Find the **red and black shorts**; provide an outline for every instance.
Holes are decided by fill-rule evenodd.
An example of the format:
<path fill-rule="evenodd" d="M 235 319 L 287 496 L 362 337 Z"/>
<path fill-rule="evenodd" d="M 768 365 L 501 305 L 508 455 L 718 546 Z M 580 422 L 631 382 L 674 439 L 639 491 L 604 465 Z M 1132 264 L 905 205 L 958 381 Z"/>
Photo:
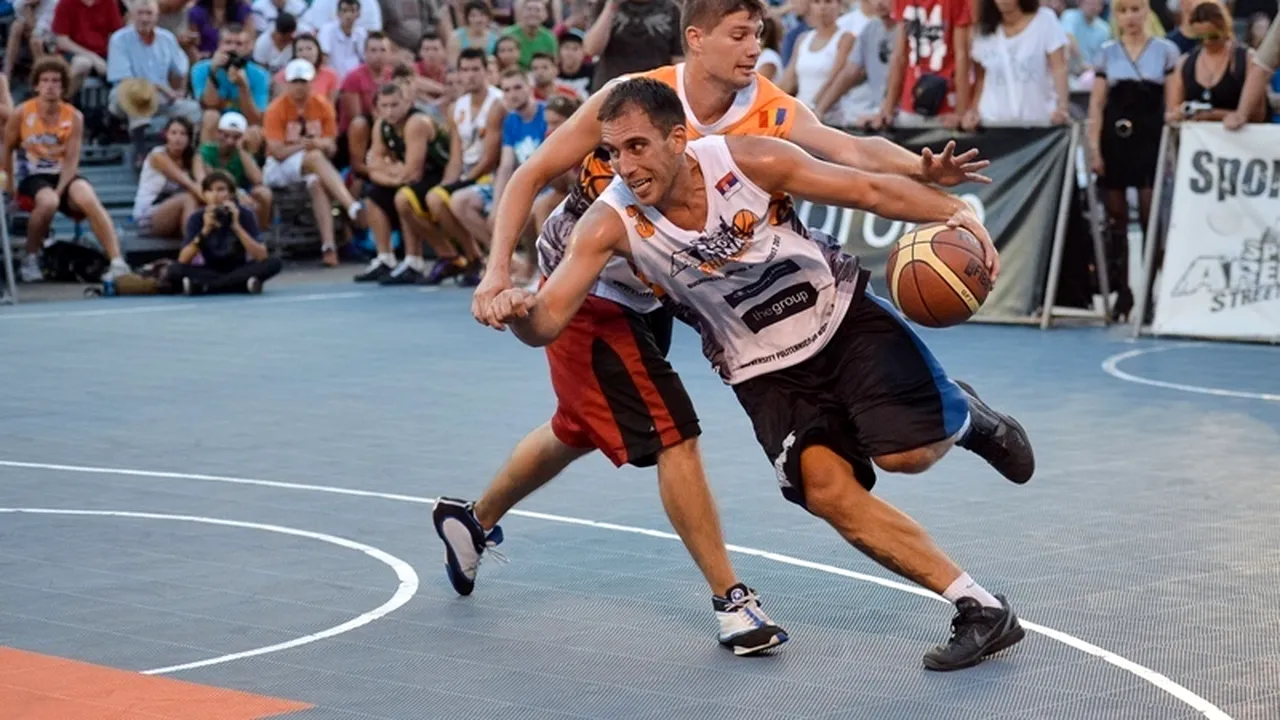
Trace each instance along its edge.
<path fill-rule="evenodd" d="M 673 320 L 664 309 L 643 315 L 609 300 L 590 295 L 562 333 L 546 350 L 558 406 L 550 424 L 558 440 L 572 447 L 600 449 L 617 467 L 626 464 L 642 467 L 654 466 L 658 452 L 700 434 L 700 426 L 693 405 L 678 375 L 665 358 L 671 342 Z"/>
<path fill-rule="evenodd" d="M 31 174 L 21 179 L 16 189 L 16 199 L 19 208 L 25 212 L 30 212 L 35 206 L 35 198 L 42 189 L 56 190 L 61 176 L 52 174 Z M 83 177 L 76 175 L 63 191 L 59 199 L 59 211 L 65 215 L 79 221 L 84 218 L 84 214 L 71 204 L 69 189 L 74 183 L 84 181 Z"/>

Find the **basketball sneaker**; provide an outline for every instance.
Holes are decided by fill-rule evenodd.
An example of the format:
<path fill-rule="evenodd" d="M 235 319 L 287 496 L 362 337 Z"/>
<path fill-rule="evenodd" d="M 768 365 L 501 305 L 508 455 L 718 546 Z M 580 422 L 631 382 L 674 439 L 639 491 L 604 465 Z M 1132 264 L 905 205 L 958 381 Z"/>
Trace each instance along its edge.
<path fill-rule="evenodd" d="M 1010 647 L 1023 639 L 1026 633 L 1003 595 L 994 595 L 1001 604 L 1000 608 L 985 607 L 973 598 L 963 597 L 956 603 L 957 611 L 951 623 L 952 637 L 943 645 L 939 645 L 924 655 L 924 666 L 928 669 L 938 671 L 952 671 L 976 665 L 988 656 Z"/>
<path fill-rule="evenodd" d="M 1034 452 L 1026 431 L 1013 417 L 997 412 L 981 400 L 969 384 L 956 380 L 956 384 L 963 390 L 968 399 L 970 412 L 970 431 L 957 444 L 975 453 L 984 459 L 1007 479 L 1017 484 L 1024 484 L 1030 480 L 1035 470 Z"/>
<path fill-rule="evenodd" d="M 474 503 L 458 499 L 440 497 L 433 507 L 433 521 L 436 531 L 446 546 L 446 570 L 449 581 L 457 593 L 464 596 L 472 594 L 479 565 L 483 555 L 488 549 L 495 557 L 502 559 L 498 552 L 491 549 L 503 541 L 502 527 L 496 526 L 486 533 L 474 514 Z"/>
<path fill-rule="evenodd" d="M 738 656 L 752 655 L 782 644 L 789 639 L 787 633 L 764 613 L 755 591 L 740 583 L 730 588 L 726 597 L 713 596 L 713 605 L 719 624 L 718 642 L 731 650 Z"/>

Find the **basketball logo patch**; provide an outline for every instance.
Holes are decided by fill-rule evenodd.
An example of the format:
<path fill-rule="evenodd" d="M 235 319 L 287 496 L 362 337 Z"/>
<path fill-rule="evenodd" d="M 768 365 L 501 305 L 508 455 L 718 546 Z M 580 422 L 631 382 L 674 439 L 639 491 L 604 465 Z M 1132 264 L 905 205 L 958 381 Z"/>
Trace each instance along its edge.
<path fill-rule="evenodd" d="M 752 236 L 759 221 L 759 217 L 749 210 L 743 209 L 736 212 L 732 220 L 731 230 L 739 239 L 746 239 Z"/>
<path fill-rule="evenodd" d="M 635 221 L 635 227 L 637 234 L 641 237 L 646 239 L 650 238 L 654 235 L 655 229 L 652 223 L 642 212 L 638 206 L 634 205 L 629 205 L 626 209 L 627 215 Z"/>

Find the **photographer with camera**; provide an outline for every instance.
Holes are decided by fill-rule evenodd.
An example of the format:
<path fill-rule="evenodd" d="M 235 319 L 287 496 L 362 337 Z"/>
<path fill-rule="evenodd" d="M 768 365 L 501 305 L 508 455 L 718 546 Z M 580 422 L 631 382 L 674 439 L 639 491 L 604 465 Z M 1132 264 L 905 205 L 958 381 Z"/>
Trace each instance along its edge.
<path fill-rule="evenodd" d="M 220 30 L 218 49 L 211 58 L 194 64 L 191 74 L 192 89 L 197 96 L 204 111 L 201 132 L 201 141 L 215 141 L 219 119 L 223 112 L 234 110 L 242 114 L 250 126 L 245 135 L 246 147 L 254 154 L 261 147 L 263 115 L 270 100 L 270 75 L 267 70 L 250 59 L 252 49 L 248 31 L 240 23 L 229 23 Z"/>
<path fill-rule="evenodd" d="M 187 243 L 180 252 L 177 262 L 169 266 L 167 277 L 173 289 L 187 295 L 226 293 L 260 293 L 264 282 L 282 271 L 282 260 L 270 255 L 268 250 L 257 238 L 259 231 L 254 212 L 238 204 L 234 179 L 225 171 L 213 171 L 206 175 L 201 184 L 205 205 L 201 211 L 191 216 L 187 225 Z"/>

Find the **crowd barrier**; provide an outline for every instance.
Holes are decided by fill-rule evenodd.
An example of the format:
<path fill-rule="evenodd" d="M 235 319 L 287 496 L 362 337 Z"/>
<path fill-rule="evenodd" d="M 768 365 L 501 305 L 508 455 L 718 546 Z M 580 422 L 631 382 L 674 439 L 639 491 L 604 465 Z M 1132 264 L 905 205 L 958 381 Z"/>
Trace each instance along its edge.
<path fill-rule="evenodd" d="M 1149 334 L 1280 343 L 1280 125 L 1249 125 L 1237 132 L 1226 131 L 1220 123 L 1187 123 L 1177 128 L 1165 127 L 1160 152 L 1161 183 L 1155 188 L 1147 238 L 1164 238 L 1162 261 L 1157 252 L 1158 242 L 1146 243 L 1141 288 L 1137 288 L 1131 335 Z M 1155 302 L 1151 325 L 1143 323 L 1149 301 Z"/>

